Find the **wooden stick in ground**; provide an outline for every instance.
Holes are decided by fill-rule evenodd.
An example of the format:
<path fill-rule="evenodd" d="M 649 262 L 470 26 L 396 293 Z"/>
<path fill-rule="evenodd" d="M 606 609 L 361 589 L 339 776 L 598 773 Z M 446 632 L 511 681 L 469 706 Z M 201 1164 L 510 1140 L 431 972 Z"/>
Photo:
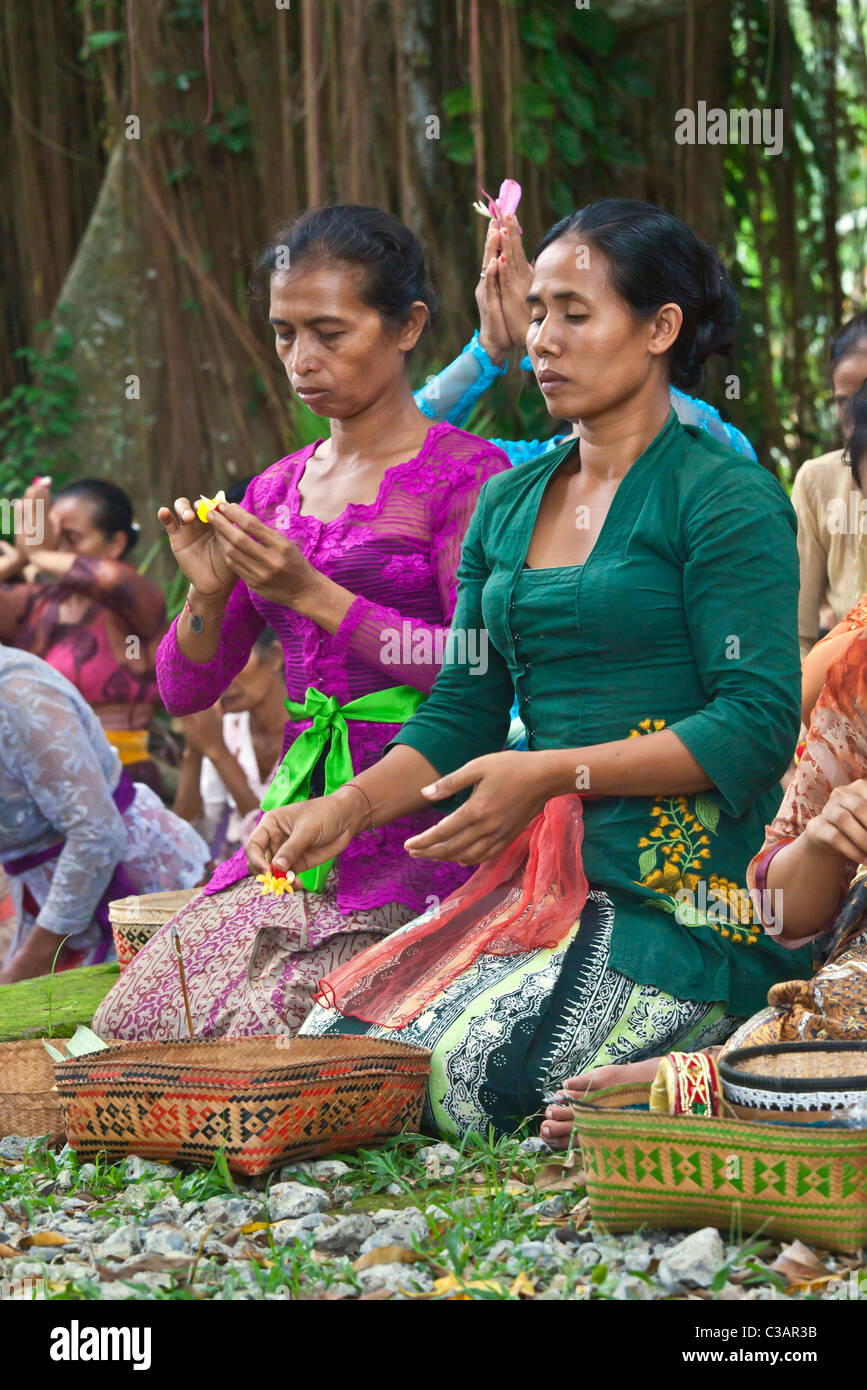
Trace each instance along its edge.
<path fill-rule="evenodd" d="M 195 1041 L 195 1036 L 192 1021 L 184 967 L 177 928 L 173 933 L 174 944 L 178 960 L 179 973 L 183 999 L 190 1039 Z"/>

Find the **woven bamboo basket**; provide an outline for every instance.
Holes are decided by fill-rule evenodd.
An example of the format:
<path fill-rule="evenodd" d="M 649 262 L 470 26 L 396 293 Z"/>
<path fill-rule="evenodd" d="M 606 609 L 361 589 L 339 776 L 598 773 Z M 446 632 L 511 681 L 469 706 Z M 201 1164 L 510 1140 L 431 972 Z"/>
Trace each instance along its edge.
<path fill-rule="evenodd" d="M 68 1142 L 85 1159 L 103 1152 L 112 1159 L 132 1154 L 163 1160 L 211 1164 L 222 1149 L 231 1170 L 249 1175 L 264 1173 L 283 1163 L 373 1144 L 419 1124 L 430 1064 L 430 1052 L 418 1046 L 357 1036 L 294 1038 L 268 1036 L 201 1042 L 119 1044 L 94 1054 L 55 1065 L 56 1086 L 65 1119 Z"/>
<path fill-rule="evenodd" d="M 792 1118 L 833 1119 L 833 1113 L 867 1105 L 867 1042 L 845 1041 L 809 1042 L 756 1046 L 734 1049 L 720 1060 L 719 1067 L 726 1099 L 741 1118 Z"/>
<path fill-rule="evenodd" d="M 641 1227 L 687 1229 L 715 1226 L 735 1236 L 757 1231 L 776 1239 L 797 1239 L 830 1250 L 849 1252 L 867 1243 L 867 1130 L 773 1124 L 716 1117 L 680 1116 L 647 1112 L 649 1085 L 619 1085 L 596 1093 L 593 1102 L 575 1103 L 576 1126 L 587 1177 L 587 1189 L 593 1220 L 614 1233 Z"/>
<path fill-rule="evenodd" d="M 175 890 L 117 899 L 109 904 L 109 914 L 118 962 L 122 972 L 156 932 L 195 896 L 200 890 L 195 889 Z"/>
<path fill-rule="evenodd" d="M 62 1134 L 64 1129 L 63 1116 L 54 1087 L 54 1064 L 39 1039 L 13 1041 L 0 1043 L 0 1138 L 12 1135 L 27 1137 Z"/>

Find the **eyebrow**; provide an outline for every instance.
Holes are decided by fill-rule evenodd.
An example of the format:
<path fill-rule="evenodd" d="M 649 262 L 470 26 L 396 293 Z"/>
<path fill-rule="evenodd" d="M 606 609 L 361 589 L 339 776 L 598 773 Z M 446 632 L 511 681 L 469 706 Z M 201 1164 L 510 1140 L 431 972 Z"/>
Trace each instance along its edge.
<path fill-rule="evenodd" d="M 574 289 L 561 289 L 553 292 L 551 298 L 556 301 L 560 300 L 579 299 L 585 304 L 589 302 L 584 294 Z M 528 306 L 542 302 L 542 296 L 537 293 L 531 293 L 526 296 L 525 303 Z"/>
<path fill-rule="evenodd" d="M 307 325 L 313 325 L 327 323 L 344 324 L 346 321 L 338 316 L 326 315 L 318 315 L 306 321 Z M 269 323 L 273 326 L 288 326 L 288 321 L 278 317 L 269 317 Z"/>

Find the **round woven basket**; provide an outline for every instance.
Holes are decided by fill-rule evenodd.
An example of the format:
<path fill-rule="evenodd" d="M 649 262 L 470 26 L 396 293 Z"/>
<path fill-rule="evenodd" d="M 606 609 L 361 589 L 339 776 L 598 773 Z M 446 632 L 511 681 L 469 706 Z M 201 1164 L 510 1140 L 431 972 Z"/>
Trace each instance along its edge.
<path fill-rule="evenodd" d="M 40 1039 L 0 1042 L 0 1138 L 10 1135 L 29 1137 L 62 1134 L 64 1129 L 63 1115 L 55 1089 L 54 1064 Z M 56 1047 L 67 1039 L 51 1039 Z"/>
<path fill-rule="evenodd" d="M 764 1111 L 839 1111 L 867 1105 L 867 1042 L 837 1041 L 789 1043 L 735 1049 L 718 1062 L 725 1098 L 741 1112 L 745 1110 Z"/>
<path fill-rule="evenodd" d="M 118 962 L 122 972 L 156 932 L 195 896 L 199 890 L 195 889 L 175 890 L 117 899 L 109 904 L 109 914 Z"/>
<path fill-rule="evenodd" d="M 70 1146 L 88 1160 L 102 1151 L 112 1158 L 132 1154 L 164 1160 L 212 1164 L 221 1149 L 231 1170 L 254 1176 L 284 1163 L 377 1142 L 419 1125 L 432 1054 L 420 1046 L 353 1035 L 312 1038 L 266 1036 L 198 1042 L 124 1043 L 55 1065 L 55 1077 Z"/>

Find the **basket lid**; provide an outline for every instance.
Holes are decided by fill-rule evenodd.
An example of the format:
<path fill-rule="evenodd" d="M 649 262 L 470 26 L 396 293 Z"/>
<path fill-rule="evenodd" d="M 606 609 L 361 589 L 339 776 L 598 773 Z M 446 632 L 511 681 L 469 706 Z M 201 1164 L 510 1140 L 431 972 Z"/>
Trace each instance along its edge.
<path fill-rule="evenodd" d="M 783 1043 L 734 1049 L 718 1062 L 722 1081 L 736 1086 L 781 1092 L 828 1092 L 838 1089 L 867 1091 L 867 1042 L 845 1041 Z"/>
<path fill-rule="evenodd" d="M 145 895 L 131 896 L 113 900 L 109 905 L 109 920 L 116 925 L 162 925 L 183 908 L 201 890 L 194 888 L 190 889 L 164 891 Z"/>

